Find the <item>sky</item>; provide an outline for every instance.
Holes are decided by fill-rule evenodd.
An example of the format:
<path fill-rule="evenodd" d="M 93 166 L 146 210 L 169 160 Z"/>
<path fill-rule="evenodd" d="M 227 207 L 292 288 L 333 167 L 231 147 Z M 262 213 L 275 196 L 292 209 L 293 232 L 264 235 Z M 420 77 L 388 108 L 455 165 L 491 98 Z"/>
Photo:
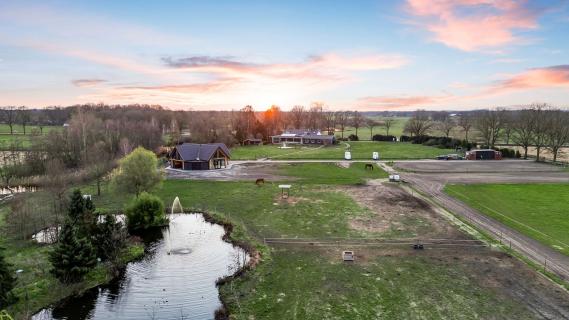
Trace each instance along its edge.
<path fill-rule="evenodd" d="M 569 2 L 563 1 L 461 0 L 347 1 L 126 1 L 23 1 L 0 0 L 0 105 L 23 105 L 31 107 L 62 106 L 83 103 L 130 104 L 157 104 L 174 109 L 195 110 L 229 110 L 251 105 L 258 111 L 275 104 L 286 110 L 295 105 L 309 106 L 312 102 L 322 102 L 329 110 L 453 110 L 520 106 L 538 102 L 564 108 L 569 106 Z"/>

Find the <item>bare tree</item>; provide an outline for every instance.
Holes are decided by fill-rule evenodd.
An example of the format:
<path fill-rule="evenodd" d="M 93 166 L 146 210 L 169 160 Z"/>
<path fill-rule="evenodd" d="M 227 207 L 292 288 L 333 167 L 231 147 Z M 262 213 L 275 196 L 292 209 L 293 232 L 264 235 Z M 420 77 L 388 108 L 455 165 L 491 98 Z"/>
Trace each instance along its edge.
<path fill-rule="evenodd" d="M 308 112 L 308 129 L 315 130 L 319 130 L 321 127 L 323 120 L 323 103 L 319 102 L 313 102 Z"/>
<path fill-rule="evenodd" d="M 419 136 L 426 135 L 433 126 L 433 122 L 429 118 L 427 113 L 423 110 L 417 110 L 412 118 L 408 120 L 405 126 L 404 131 L 408 133 L 412 136 Z"/>
<path fill-rule="evenodd" d="M 504 110 L 484 110 L 479 112 L 476 116 L 474 123 L 474 127 L 480 132 L 481 137 L 486 145 L 490 147 L 490 148 L 494 148 L 496 142 L 500 135 L 504 125 Z"/>
<path fill-rule="evenodd" d="M 17 108 L 14 106 L 7 106 L 0 109 L 0 111 L 2 116 L 2 120 L 10 127 L 10 134 L 13 135 L 13 127 L 16 121 L 16 116 Z"/>
<path fill-rule="evenodd" d="M 324 112 L 324 118 L 328 135 L 334 135 L 335 133 L 336 120 L 336 116 L 335 112 L 328 110 Z"/>
<path fill-rule="evenodd" d="M 528 149 L 532 144 L 535 121 L 534 122 L 533 111 L 530 109 L 522 109 L 517 112 L 514 117 L 512 129 L 513 133 L 512 139 L 514 143 L 520 146 L 524 149 L 524 159 L 527 159 L 528 153 Z"/>
<path fill-rule="evenodd" d="M 335 114 L 335 118 L 336 122 L 339 126 L 341 131 L 341 137 L 343 140 L 344 136 L 344 133 L 345 129 L 348 124 L 349 118 L 349 112 L 343 111 L 337 111 Z"/>
<path fill-rule="evenodd" d="M 305 106 L 297 105 L 293 107 L 289 113 L 290 115 L 291 121 L 295 129 L 300 129 L 304 126 L 303 125 L 306 115 L 306 111 L 304 107 Z"/>
<path fill-rule="evenodd" d="M 550 121 L 549 126 L 546 132 L 547 149 L 550 150 L 553 155 L 553 161 L 556 163 L 559 152 L 563 146 L 569 142 L 569 112 L 564 112 L 558 109 L 556 109 L 549 112 Z"/>
<path fill-rule="evenodd" d="M 19 122 L 22 126 L 24 136 L 26 133 L 26 126 L 30 123 L 31 119 L 31 117 L 30 110 L 25 107 L 26 106 L 21 106 L 18 110 L 18 117 Z"/>
<path fill-rule="evenodd" d="M 442 116 L 441 115 L 441 120 L 437 123 L 437 127 L 440 131 L 444 133 L 447 138 L 449 137 L 451 132 L 454 128 L 455 127 L 455 123 L 448 113 L 447 113 Z"/>
<path fill-rule="evenodd" d="M 364 123 L 365 119 L 362 115 L 362 114 L 357 111 L 356 111 L 352 113 L 352 117 L 351 122 L 352 125 L 355 129 L 355 135 L 358 136 L 358 130 Z"/>
<path fill-rule="evenodd" d="M 458 122 L 458 126 L 461 127 L 464 133 L 465 137 L 464 139 L 468 142 L 469 138 L 468 135 L 472 127 L 472 117 L 468 114 L 463 114 L 465 115 L 461 115 Z"/>
<path fill-rule="evenodd" d="M 386 135 L 390 135 L 389 134 L 390 129 L 395 121 L 396 120 L 389 118 L 387 118 L 383 120 L 383 126 L 385 127 L 386 131 Z"/>
<path fill-rule="evenodd" d="M 380 123 L 375 120 L 370 118 L 366 118 L 368 119 L 365 119 L 365 124 L 370 130 L 370 140 L 373 140 L 373 132 L 374 128 L 378 126 L 379 124 Z"/>
<path fill-rule="evenodd" d="M 551 108 L 546 104 L 534 104 L 532 110 L 534 121 L 533 133 L 532 138 L 532 144 L 536 149 L 536 161 L 540 161 L 541 150 L 547 146 L 547 131 L 549 128 L 550 121 L 548 109 Z"/>

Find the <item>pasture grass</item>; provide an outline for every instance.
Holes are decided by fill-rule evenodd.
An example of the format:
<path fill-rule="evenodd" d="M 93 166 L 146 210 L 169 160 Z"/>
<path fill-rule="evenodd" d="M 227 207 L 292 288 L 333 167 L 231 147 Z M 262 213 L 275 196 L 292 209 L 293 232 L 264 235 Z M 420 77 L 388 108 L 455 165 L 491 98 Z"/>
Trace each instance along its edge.
<path fill-rule="evenodd" d="M 240 146 L 236 147 L 231 150 L 233 160 L 251 160 L 263 158 L 268 158 L 276 160 L 343 160 L 345 151 L 349 149 L 351 151 L 353 160 L 372 160 L 372 153 L 376 151 L 380 153 L 380 159 L 429 159 L 441 154 L 447 154 L 455 151 L 451 149 L 442 149 L 434 147 L 402 142 L 382 142 L 360 141 L 351 141 L 349 142 L 341 142 L 337 145 L 318 147 L 296 146 L 289 149 L 282 149 L 277 145 L 247 146 Z"/>
<path fill-rule="evenodd" d="M 492 218 L 569 256 L 569 221 L 566 216 L 569 211 L 569 184 L 474 184 L 470 185 L 454 184 L 445 186 L 445 192 L 469 205 Z"/>

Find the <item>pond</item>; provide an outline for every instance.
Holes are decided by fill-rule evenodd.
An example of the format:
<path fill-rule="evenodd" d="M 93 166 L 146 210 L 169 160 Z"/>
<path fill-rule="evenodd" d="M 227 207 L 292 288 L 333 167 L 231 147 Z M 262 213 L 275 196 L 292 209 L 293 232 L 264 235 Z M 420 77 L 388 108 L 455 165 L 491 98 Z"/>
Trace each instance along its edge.
<path fill-rule="evenodd" d="M 221 306 L 215 281 L 219 278 L 232 275 L 248 262 L 249 257 L 245 251 L 221 239 L 225 232 L 222 226 L 207 222 L 201 214 L 172 214 L 170 218 L 170 225 L 154 235 L 145 235 L 146 253 L 141 261 L 129 263 L 122 275 L 110 283 L 88 291 L 83 295 L 69 298 L 55 306 L 45 309 L 34 315 L 32 319 L 200 319 L 214 319 L 214 311 Z"/>

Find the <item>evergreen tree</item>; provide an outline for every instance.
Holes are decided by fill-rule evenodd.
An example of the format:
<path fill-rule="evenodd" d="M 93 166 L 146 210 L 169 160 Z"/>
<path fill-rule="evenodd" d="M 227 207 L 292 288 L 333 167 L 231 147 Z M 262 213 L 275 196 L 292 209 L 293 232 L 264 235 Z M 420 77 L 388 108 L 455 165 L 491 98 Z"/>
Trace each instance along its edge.
<path fill-rule="evenodd" d="M 12 302 L 13 302 L 14 298 L 12 294 L 12 290 L 15 286 L 16 280 L 13 274 L 12 266 L 6 261 L 4 254 L 4 248 L 0 247 L 0 309 L 5 307 Z"/>
<path fill-rule="evenodd" d="M 105 216 L 104 222 L 97 224 L 96 231 L 93 236 L 93 244 L 97 253 L 97 257 L 104 261 L 110 260 L 114 264 L 119 257 L 121 250 L 126 246 L 126 233 L 121 223 L 116 221 L 115 215 L 109 214 Z"/>
<path fill-rule="evenodd" d="M 71 220 L 73 224 L 77 226 L 77 230 L 80 236 L 90 239 L 90 235 L 94 233 L 96 228 L 97 218 L 95 212 L 95 207 L 91 199 L 85 199 L 79 189 L 73 191 L 70 199 L 70 203 L 68 211 L 68 216 Z"/>
<path fill-rule="evenodd" d="M 72 283 L 81 281 L 83 278 L 97 263 L 95 251 L 92 246 L 89 240 L 79 235 L 76 227 L 68 220 L 63 226 L 59 236 L 59 240 L 53 251 L 50 254 L 49 258 L 53 268 L 51 271 L 53 275 L 63 283 Z"/>

